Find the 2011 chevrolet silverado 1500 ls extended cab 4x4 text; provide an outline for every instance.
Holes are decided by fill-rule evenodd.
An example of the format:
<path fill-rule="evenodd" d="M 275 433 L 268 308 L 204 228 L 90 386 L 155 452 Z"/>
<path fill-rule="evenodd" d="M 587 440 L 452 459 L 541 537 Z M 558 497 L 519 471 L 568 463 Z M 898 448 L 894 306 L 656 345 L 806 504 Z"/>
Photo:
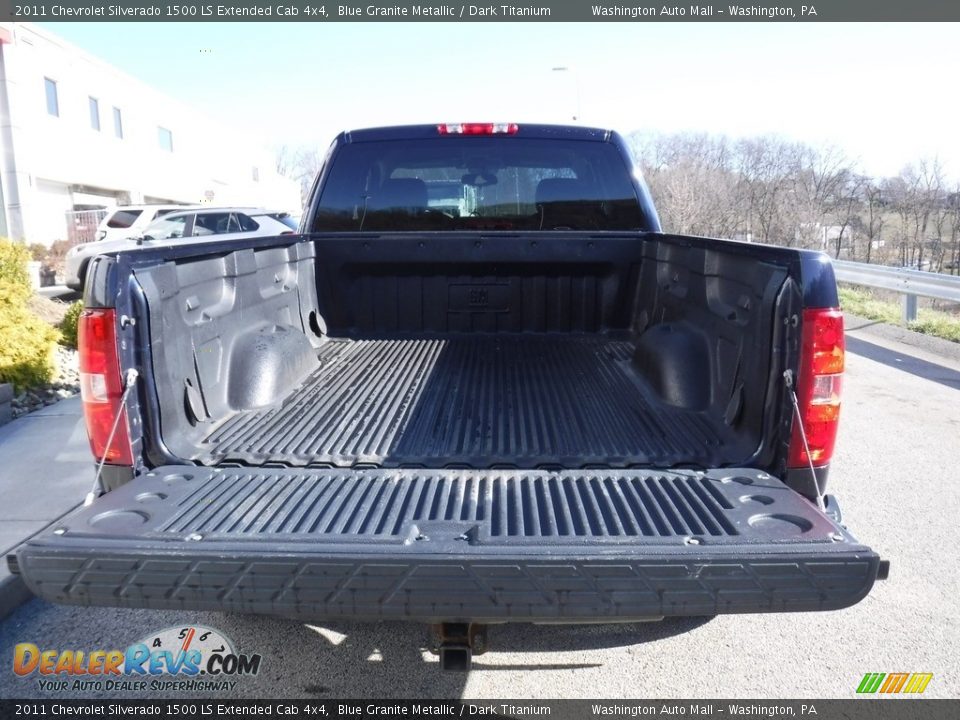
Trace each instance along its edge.
<path fill-rule="evenodd" d="M 124 251 L 91 262 L 80 329 L 82 396 L 93 453 L 104 466 L 97 499 L 21 547 L 10 561 L 36 595 L 60 603 L 166 609 L 246 611 L 312 619 L 410 619 L 438 625 L 444 666 L 465 666 L 478 628 L 501 621 L 590 622 L 726 613 L 826 610 L 848 607 L 865 597 L 887 564 L 849 533 L 824 485 L 836 435 L 845 340 L 830 260 L 818 252 L 662 233 L 649 195 L 618 134 L 586 128 L 497 124 L 453 124 L 361 130 L 337 137 L 315 182 L 298 236 Z"/>

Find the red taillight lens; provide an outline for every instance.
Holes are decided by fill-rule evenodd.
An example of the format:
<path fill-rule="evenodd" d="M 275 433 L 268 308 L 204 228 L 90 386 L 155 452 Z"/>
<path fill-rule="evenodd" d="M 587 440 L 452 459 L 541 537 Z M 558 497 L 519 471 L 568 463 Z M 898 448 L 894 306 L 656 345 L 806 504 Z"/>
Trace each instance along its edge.
<path fill-rule="evenodd" d="M 833 455 L 838 425 L 845 349 L 842 312 L 837 309 L 806 309 L 803 314 L 802 344 L 796 389 L 798 403 L 809 450 L 809 456 L 805 448 L 798 423 L 794 420 L 787 464 L 791 468 L 826 465 Z"/>
<path fill-rule="evenodd" d="M 116 335 L 116 320 L 115 311 L 111 309 L 84 309 L 81 314 L 78 323 L 79 368 L 82 403 L 91 449 L 96 460 L 118 465 L 133 465 L 125 408 L 120 404 L 123 393 L 123 381 L 120 373 Z M 109 447 L 108 441 L 118 413 L 122 415 Z"/>
<path fill-rule="evenodd" d="M 505 134 L 516 134 L 518 131 L 518 125 L 514 123 L 449 123 L 436 126 L 440 135 L 482 135 Z"/>

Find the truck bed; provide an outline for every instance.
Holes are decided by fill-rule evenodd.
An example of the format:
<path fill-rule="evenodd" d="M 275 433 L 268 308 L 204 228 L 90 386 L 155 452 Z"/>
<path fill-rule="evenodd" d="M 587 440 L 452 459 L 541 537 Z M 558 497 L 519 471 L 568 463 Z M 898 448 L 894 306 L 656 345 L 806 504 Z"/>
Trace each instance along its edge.
<path fill-rule="evenodd" d="M 137 332 L 157 402 L 144 398 L 151 463 L 293 467 L 517 468 L 521 469 L 766 467 L 778 452 L 781 413 L 791 410 L 779 379 L 792 352 L 781 318 L 792 312 L 798 291 L 780 251 L 646 235 L 539 235 L 528 243 L 516 237 L 411 236 L 315 236 L 285 245 L 154 261 L 146 254 L 136 257 L 135 278 L 143 292 Z"/>
<path fill-rule="evenodd" d="M 307 210 L 307 234 L 144 246 L 92 261 L 81 323 L 92 448 L 104 457 L 103 494 L 28 540 L 7 561 L 36 595 L 50 601 L 94 606 L 254 612 L 302 619 L 415 620 L 439 624 L 441 666 L 464 669 L 484 624 L 512 621 L 601 622 L 722 613 L 830 610 L 862 600 L 888 566 L 841 525 L 835 501 L 821 499 L 824 471 L 798 466 L 794 386 L 811 409 L 810 378 L 821 358 L 839 361 L 836 285 L 826 256 L 792 249 L 661 233 L 645 187 L 629 174 L 629 151 L 618 135 L 596 129 L 515 126 L 501 137 L 455 137 L 426 125 L 340 136 Z"/>
<path fill-rule="evenodd" d="M 627 467 L 637 465 L 667 466 L 680 457 L 687 463 L 707 465 L 724 445 L 736 447 L 736 436 L 717 418 L 659 403 L 632 362 L 633 344 L 600 336 L 541 335 L 537 336 L 474 335 L 410 339 L 331 339 L 320 346 L 318 367 L 301 385 L 275 406 L 233 415 L 203 440 L 201 462 L 280 463 L 291 466 L 322 465 L 344 467 L 367 464 L 389 467 Z"/>

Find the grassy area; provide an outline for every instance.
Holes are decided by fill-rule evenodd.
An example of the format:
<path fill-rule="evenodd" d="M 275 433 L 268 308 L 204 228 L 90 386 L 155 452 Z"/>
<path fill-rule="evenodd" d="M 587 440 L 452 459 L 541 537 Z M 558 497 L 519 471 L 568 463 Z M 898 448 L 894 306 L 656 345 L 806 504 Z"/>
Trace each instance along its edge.
<path fill-rule="evenodd" d="M 899 303 L 879 298 L 868 290 L 847 286 L 840 286 L 839 290 L 841 306 L 847 312 L 869 319 L 901 326 L 901 307 Z M 918 319 L 907 326 L 910 330 L 943 338 L 960 343 L 960 316 L 946 312 L 924 308 L 918 310 Z"/>

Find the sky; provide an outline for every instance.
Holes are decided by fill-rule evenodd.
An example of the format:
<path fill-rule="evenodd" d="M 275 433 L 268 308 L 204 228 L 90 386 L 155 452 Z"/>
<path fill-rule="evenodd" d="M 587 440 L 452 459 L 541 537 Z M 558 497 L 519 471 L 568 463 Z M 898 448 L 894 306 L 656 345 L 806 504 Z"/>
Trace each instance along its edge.
<path fill-rule="evenodd" d="M 631 23 L 277 23 L 42 23 L 45 27 L 135 77 L 223 121 L 250 132 L 262 145 L 327 145 L 341 129 L 405 123 L 457 121 L 569 122 L 575 114 L 583 124 L 633 131 L 693 131 L 739 136 L 770 134 L 842 149 L 872 175 L 891 175 L 923 157 L 939 157 L 951 178 L 960 179 L 960 48 L 955 24 Z"/>

